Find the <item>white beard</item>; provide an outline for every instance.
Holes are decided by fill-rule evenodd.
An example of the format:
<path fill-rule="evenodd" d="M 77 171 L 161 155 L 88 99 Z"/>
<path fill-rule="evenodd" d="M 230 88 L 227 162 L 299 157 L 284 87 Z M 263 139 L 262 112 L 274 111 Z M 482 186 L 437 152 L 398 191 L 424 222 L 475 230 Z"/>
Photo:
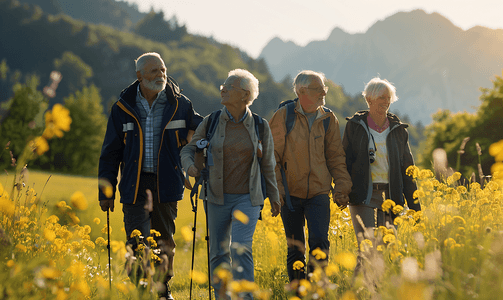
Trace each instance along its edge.
<path fill-rule="evenodd" d="M 144 78 L 143 81 L 144 86 L 148 89 L 152 91 L 159 92 L 163 90 L 165 88 L 166 84 L 166 79 L 163 78 L 163 82 L 162 83 L 158 83 L 155 81 L 159 80 L 157 78 L 151 81 L 148 80 Z"/>

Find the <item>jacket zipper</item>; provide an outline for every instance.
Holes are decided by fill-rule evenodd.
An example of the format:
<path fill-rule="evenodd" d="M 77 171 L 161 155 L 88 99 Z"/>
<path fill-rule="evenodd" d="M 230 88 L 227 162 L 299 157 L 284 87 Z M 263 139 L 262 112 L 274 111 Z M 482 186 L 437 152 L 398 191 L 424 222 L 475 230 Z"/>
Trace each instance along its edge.
<path fill-rule="evenodd" d="M 140 122 L 138 120 L 134 114 L 127 108 L 125 106 L 121 101 L 118 101 L 117 104 L 122 110 L 131 116 L 135 119 L 138 125 L 140 137 L 140 152 L 138 162 L 138 168 L 136 185 L 135 190 L 135 194 L 133 204 L 135 204 L 137 199 L 137 195 L 139 186 L 140 175 L 142 166 L 143 146 L 143 134 Z"/>
<path fill-rule="evenodd" d="M 157 182 L 157 187 L 158 201 L 160 204 L 159 183 L 159 159 L 162 146 L 164 137 L 165 129 L 165 128 L 172 120 L 177 111 L 179 102 L 177 98 L 175 96 L 176 104 L 175 110 L 173 113 L 169 121 L 163 126 L 161 139 L 158 152 L 157 169 L 157 174 L 156 178 Z M 178 166 L 175 166 L 175 170 L 177 167 Z M 178 141 L 178 137 L 177 135 L 177 139 Z"/>

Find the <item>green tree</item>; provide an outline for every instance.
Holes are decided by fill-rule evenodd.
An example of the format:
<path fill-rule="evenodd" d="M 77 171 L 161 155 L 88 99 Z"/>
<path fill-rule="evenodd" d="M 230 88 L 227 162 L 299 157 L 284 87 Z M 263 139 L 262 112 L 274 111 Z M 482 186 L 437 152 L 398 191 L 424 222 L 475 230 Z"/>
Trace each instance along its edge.
<path fill-rule="evenodd" d="M 84 175 L 93 175 L 97 174 L 98 162 L 102 144 L 106 128 L 107 119 L 103 111 L 99 89 L 95 86 L 91 85 L 65 98 L 64 105 L 70 111 L 70 115 L 72 122 L 69 132 L 66 132 L 62 138 L 56 138 L 49 140 L 49 151 L 45 154 L 37 159 L 36 165 L 46 170 L 56 171 L 73 174 Z"/>
<path fill-rule="evenodd" d="M 83 61 L 80 57 L 69 51 L 65 51 L 60 58 L 54 59 L 54 68 L 62 73 L 63 79 L 61 85 L 58 89 L 58 93 L 62 93 L 63 95 L 67 95 L 76 91 L 80 89 L 88 84 L 88 80 L 93 77 L 93 72 L 92 68 Z"/>
<path fill-rule="evenodd" d="M 41 115 L 47 106 L 47 100 L 37 88 L 40 83 L 38 76 L 33 75 L 28 77 L 26 83 L 22 84 L 15 84 L 13 88 L 14 94 L 7 113 L 0 126 L 0 144 L 2 148 L 0 159 L 0 165 L 3 169 L 11 163 L 10 150 L 16 160 L 23 151 L 29 140 L 41 133 L 43 127 Z M 8 149 L 4 148 L 9 143 Z"/>
<path fill-rule="evenodd" d="M 480 159 L 482 169 L 485 175 L 489 174 L 491 165 L 495 161 L 488 153 L 489 146 L 493 143 L 503 139 L 503 132 L 501 129 L 503 126 L 503 77 L 497 76 L 493 82 L 493 88 L 482 88 L 481 103 L 476 113 L 472 114 L 467 112 L 452 114 L 449 110 L 440 111 L 433 116 L 433 123 L 425 127 L 425 133 L 426 139 L 423 145 L 423 152 L 421 156 L 420 164 L 424 167 L 431 167 L 432 155 L 432 151 L 437 148 L 443 148 L 446 152 L 451 167 L 455 167 L 458 155 L 458 151 L 465 137 L 470 137 L 461 156 L 461 166 L 459 171 L 467 177 L 471 176 L 472 172 L 477 173 L 477 165 L 479 162 L 479 156 L 477 151 L 476 142 L 480 145 L 482 152 Z"/>

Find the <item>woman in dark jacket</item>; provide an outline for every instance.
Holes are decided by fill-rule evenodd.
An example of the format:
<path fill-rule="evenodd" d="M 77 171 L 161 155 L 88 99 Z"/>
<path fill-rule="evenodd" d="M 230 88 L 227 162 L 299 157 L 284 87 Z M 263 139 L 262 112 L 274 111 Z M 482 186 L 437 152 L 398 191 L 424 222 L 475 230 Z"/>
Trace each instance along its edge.
<path fill-rule="evenodd" d="M 408 140 L 407 124 L 401 123 L 397 116 L 388 112 L 390 104 L 397 101 L 396 88 L 385 79 L 373 78 L 365 87 L 363 94 L 370 110 L 360 111 L 348 119 L 343 138 L 343 146 L 345 150 L 347 167 L 353 183 L 349 204 L 353 225 L 359 246 L 362 240 L 369 237 L 373 237 L 373 229 L 377 226 L 392 225 L 394 216 L 391 211 L 387 213 L 382 211 L 383 192 L 386 199 L 391 199 L 398 205 L 405 206 L 405 199 L 409 208 L 417 211 L 421 209 L 420 204 L 414 202 L 413 193 L 417 188 L 412 178 L 406 175 L 406 169 L 414 163 Z M 356 216 L 360 217 L 369 235 L 365 235 L 364 230 Z"/>

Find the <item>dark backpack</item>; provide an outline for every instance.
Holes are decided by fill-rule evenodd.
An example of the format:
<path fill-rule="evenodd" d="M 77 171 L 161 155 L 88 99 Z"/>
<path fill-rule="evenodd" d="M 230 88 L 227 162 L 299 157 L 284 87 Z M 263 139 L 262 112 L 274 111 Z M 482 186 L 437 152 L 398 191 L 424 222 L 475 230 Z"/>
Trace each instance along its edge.
<path fill-rule="evenodd" d="M 285 142 L 286 144 L 286 138 L 293 128 L 296 120 L 295 108 L 298 98 L 294 100 L 287 100 L 280 103 L 277 110 L 284 106 L 286 107 L 285 125 L 286 127 Z M 285 198 L 286 204 L 290 211 L 294 211 L 293 206 L 291 202 L 285 171 L 283 165 L 280 165 L 280 169 L 282 177 L 282 182 L 284 187 L 286 200 Z M 323 124 L 325 132 L 326 133 L 329 127 L 330 123 L 330 118 L 326 118 L 323 120 Z M 323 106 L 324 112 L 332 112 L 328 107 Z"/>
<path fill-rule="evenodd" d="M 212 112 L 208 118 L 206 129 L 206 139 L 209 143 L 213 136 L 216 128 L 218 124 L 220 115 L 222 110 L 218 110 L 213 112 Z M 256 114 L 252 112 L 254 120 L 255 126 L 255 130 L 258 139 L 261 144 L 264 134 L 264 122 L 263 118 Z M 267 199 L 266 193 L 266 189 L 265 178 L 261 173 L 261 183 L 262 191 L 264 199 Z M 258 157 L 259 166 L 261 165 L 262 157 Z"/>
<path fill-rule="evenodd" d="M 277 110 L 279 110 L 281 107 L 286 106 L 287 113 L 286 114 L 285 120 L 286 130 L 286 136 L 290 133 L 294 126 L 296 118 L 295 111 L 295 107 L 298 100 L 298 98 L 294 100 L 287 100 L 280 103 Z M 328 129 L 330 124 L 330 118 L 327 118 L 323 120 L 323 123 L 325 131 L 326 133 Z M 324 112 L 331 112 L 331 110 L 323 105 Z"/>

